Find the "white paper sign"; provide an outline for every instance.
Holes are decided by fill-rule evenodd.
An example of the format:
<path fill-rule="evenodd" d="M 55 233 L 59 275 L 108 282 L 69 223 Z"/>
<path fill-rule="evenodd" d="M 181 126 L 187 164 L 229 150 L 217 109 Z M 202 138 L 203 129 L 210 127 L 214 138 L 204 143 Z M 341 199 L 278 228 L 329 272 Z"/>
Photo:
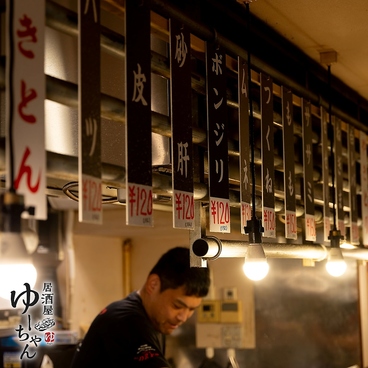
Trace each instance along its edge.
<path fill-rule="evenodd" d="M 7 37 L 6 42 L 7 52 L 6 75 L 7 81 L 6 86 L 6 111 L 7 131 L 11 127 L 12 135 L 8 134 L 6 147 L 7 151 L 6 160 L 7 164 L 6 187 L 15 189 L 17 193 L 24 195 L 25 207 L 35 207 L 35 219 L 47 219 L 46 184 L 46 160 L 44 120 L 45 86 L 44 63 L 45 0 L 7 0 L 6 4 L 7 12 Z"/>

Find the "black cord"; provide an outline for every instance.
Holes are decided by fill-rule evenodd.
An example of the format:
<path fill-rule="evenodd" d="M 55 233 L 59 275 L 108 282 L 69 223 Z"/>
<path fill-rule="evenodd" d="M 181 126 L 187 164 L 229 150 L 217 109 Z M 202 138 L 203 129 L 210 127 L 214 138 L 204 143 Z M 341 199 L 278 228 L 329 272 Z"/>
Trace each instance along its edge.
<path fill-rule="evenodd" d="M 331 75 L 331 65 L 328 65 L 328 76 L 329 98 L 329 106 L 328 108 L 329 122 L 330 148 L 330 161 L 332 182 L 333 196 L 333 231 L 337 230 L 336 217 L 336 203 L 335 197 L 336 199 L 335 192 L 335 170 L 334 147 L 334 130 L 332 122 L 332 98 Z"/>

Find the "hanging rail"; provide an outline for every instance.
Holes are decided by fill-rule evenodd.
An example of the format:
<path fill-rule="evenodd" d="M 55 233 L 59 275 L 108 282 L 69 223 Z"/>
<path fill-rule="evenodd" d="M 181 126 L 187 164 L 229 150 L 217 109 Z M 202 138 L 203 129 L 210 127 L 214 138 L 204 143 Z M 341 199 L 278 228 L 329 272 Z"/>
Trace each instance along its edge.
<path fill-rule="evenodd" d="M 212 236 L 196 239 L 192 245 L 192 251 L 196 256 L 209 259 L 216 257 L 216 258 L 244 258 L 247 253 L 247 248 L 250 242 L 234 240 L 222 240 Z M 267 258 L 299 259 L 303 259 L 317 261 L 322 261 L 327 259 L 328 255 L 328 251 L 324 245 L 314 243 L 312 244 L 286 244 L 265 242 L 261 244 Z M 359 249 L 347 250 L 343 250 L 343 257 L 360 260 L 368 260 L 368 249 L 358 248 Z"/>

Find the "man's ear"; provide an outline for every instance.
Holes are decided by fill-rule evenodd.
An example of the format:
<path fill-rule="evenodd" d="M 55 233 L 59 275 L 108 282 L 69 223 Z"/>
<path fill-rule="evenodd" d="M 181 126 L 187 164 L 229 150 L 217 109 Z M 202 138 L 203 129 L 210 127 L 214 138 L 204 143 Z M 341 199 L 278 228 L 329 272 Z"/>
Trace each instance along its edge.
<path fill-rule="evenodd" d="M 156 291 L 160 291 L 160 279 L 158 275 L 156 274 L 150 274 L 147 279 L 146 286 L 146 290 L 148 294 L 151 294 Z"/>

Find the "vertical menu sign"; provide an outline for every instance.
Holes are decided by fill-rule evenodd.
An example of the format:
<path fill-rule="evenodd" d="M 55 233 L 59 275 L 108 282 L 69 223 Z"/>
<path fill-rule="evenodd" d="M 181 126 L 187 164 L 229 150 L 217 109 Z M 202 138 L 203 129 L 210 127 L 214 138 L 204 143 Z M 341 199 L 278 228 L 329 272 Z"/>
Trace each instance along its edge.
<path fill-rule="evenodd" d="M 335 117 L 334 118 L 334 125 L 335 147 L 335 155 L 334 153 L 335 160 L 334 160 L 336 176 L 336 191 L 335 195 L 337 207 L 338 230 L 340 230 L 341 236 L 345 236 L 344 212 L 343 207 L 343 173 L 342 150 L 342 139 L 341 124 L 341 120 Z"/>
<path fill-rule="evenodd" d="M 151 69 L 150 64 L 151 60 L 150 43 L 150 11 L 146 1 L 130 0 L 125 3 L 126 8 L 125 15 L 126 86 L 125 98 L 126 102 L 126 185 L 127 196 L 126 211 L 126 220 L 128 225 L 152 226 L 152 149 L 151 126 Z"/>
<path fill-rule="evenodd" d="M 240 193 L 241 215 L 241 233 L 245 234 L 244 228 L 247 226 L 247 221 L 251 219 L 251 210 L 250 203 L 251 199 L 250 186 L 250 158 L 249 135 L 249 109 L 248 105 L 249 101 L 248 92 L 248 66 L 244 59 L 238 56 L 238 90 L 239 112 L 239 145 L 240 155 L 239 159 L 240 179 Z"/>
<path fill-rule="evenodd" d="M 261 72 L 261 133 L 262 137 L 261 141 L 262 163 L 262 214 L 264 231 L 263 236 L 265 237 L 274 238 L 276 235 L 275 207 L 274 192 L 274 144 L 273 121 L 273 83 L 272 78 Z"/>
<path fill-rule="evenodd" d="M 328 126 L 326 110 L 321 106 L 321 131 L 322 153 L 322 167 L 323 189 L 323 212 L 324 234 L 324 242 L 329 242 L 329 235 L 331 227 L 330 221 L 329 192 L 329 153 L 328 130 Z"/>
<path fill-rule="evenodd" d="M 362 229 L 368 229 L 368 189 L 367 166 L 367 136 L 364 132 L 360 131 L 360 149 L 361 181 L 361 188 L 362 192 L 361 196 L 362 204 L 361 202 L 362 212 Z M 368 247 L 368 231 L 362 231 L 363 237 L 363 245 Z"/>
<path fill-rule="evenodd" d="M 79 0 L 79 20 L 78 24 L 79 30 L 79 56 L 78 65 L 79 87 L 78 91 L 79 97 L 79 123 L 78 127 L 79 131 L 79 153 L 78 157 L 79 165 L 79 221 L 97 224 L 102 224 L 101 170 L 101 130 L 100 107 L 100 0 L 91 1 L 87 0 Z"/>
<path fill-rule="evenodd" d="M 297 227 L 296 210 L 295 187 L 295 165 L 294 158 L 295 154 L 294 149 L 294 144 L 293 109 L 292 92 L 282 86 L 281 90 L 282 94 L 282 110 L 283 132 L 284 169 L 284 180 L 285 202 L 285 237 L 288 239 L 297 239 Z"/>
<path fill-rule="evenodd" d="M 305 232 L 306 240 L 312 241 L 316 241 L 316 232 L 314 212 L 314 195 L 313 172 L 313 157 L 312 134 L 311 103 L 302 99 L 302 123 L 303 145 L 303 158 L 304 180 L 304 198 L 305 220 Z"/>
<path fill-rule="evenodd" d="M 229 196 L 228 173 L 228 146 L 227 121 L 226 80 L 226 64 L 225 53 L 217 46 L 211 42 L 206 42 L 206 67 L 207 89 L 207 128 L 208 150 L 209 176 L 209 183 L 210 205 L 209 209 L 210 227 L 210 232 L 230 232 L 230 211 Z"/>
<path fill-rule="evenodd" d="M 171 86 L 171 115 L 172 137 L 172 172 L 173 194 L 173 226 L 177 228 L 194 229 L 194 206 L 193 183 L 193 164 L 192 141 L 192 124 L 191 101 L 191 68 L 190 45 L 190 32 L 184 26 L 173 19 L 170 19 L 170 54 L 171 74 L 170 78 Z"/>
<path fill-rule="evenodd" d="M 359 245 L 359 230 L 357 222 L 358 221 L 357 202 L 357 198 L 356 194 L 357 190 L 356 185 L 356 166 L 355 143 L 355 128 L 349 124 L 348 129 L 348 178 L 350 191 L 349 192 L 350 219 L 350 240 L 351 244 L 355 245 Z"/>
<path fill-rule="evenodd" d="M 11 129 L 11 136 L 7 135 L 6 156 L 7 166 L 6 182 L 7 188 L 14 188 L 18 193 L 23 195 L 26 207 L 30 206 L 35 208 L 35 219 L 47 219 L 46 190 L 46 159 L 44 121 L 45 81 L 44 70 L 44 46 L 45 0 L 8 0 L 6 4 L 7 14 L 7 36 L 6 45 L 7 49 L 6 78 L 6 120 L 8 125 L 7 130 Z"/>

